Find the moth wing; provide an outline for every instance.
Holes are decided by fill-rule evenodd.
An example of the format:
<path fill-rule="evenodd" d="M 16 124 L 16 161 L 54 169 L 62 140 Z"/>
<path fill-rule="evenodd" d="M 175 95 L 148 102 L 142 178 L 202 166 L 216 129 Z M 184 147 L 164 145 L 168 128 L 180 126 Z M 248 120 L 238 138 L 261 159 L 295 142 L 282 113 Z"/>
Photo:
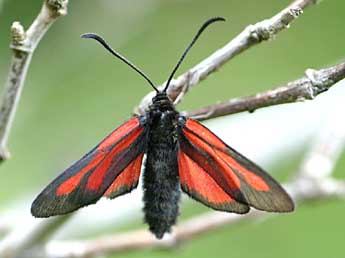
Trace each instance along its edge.
<path fill-rule="evenodd" d="M 288 212 L 294 210 L 294 204 L 290 197 L 280 185 L 266 172 L 258 166 L 230 147 L 208 129 L 197 121 L 190 119 L 186 119 L 184 123 L 180 125 L 179 140 L 181 150 L 189 156 L 195 163 L 199 164 L 216 183 L 229 195 L 238 202 L 251 206 L 260 210 L 275 212 Z"/>
<path fill-rule="evenodd" d="M 31 208 L 31 213 L 36 217 L 46 217 L 68 213 L 82 207 L 95 203 L 104 195 L 108 197 L 114 197 L 129 191 L 137 186 L 142 159 L 146 146 L 147 131 L 140 117 L 133 117 L 116 129 L 87 154 L 77 161 L 54 180 L 42 191 L 34 201 Z"/>

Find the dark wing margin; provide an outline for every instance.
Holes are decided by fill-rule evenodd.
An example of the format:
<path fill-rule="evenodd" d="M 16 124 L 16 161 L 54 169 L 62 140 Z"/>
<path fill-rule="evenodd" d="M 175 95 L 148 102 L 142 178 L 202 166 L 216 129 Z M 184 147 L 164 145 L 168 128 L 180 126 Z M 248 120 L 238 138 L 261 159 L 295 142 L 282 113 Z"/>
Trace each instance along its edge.
<path fill-rule="evenodd" d="M 64 214 L 71 212 L 81 207 L 96 203 L 103 195 L 112 198 L 128 192 L 137 186 L 143 155 L 146 150 L 147 136 L 147 130 L 144 117 L 133 117 L 112 132 L 107 137 L 88 153 L 68 168 L 42 191 L 34 201 L 31 208 L 31 213 L 36 217 L 46 217 Z"/>
<path fill-rule="evenodd" d="M 261 210 L 273 212 L 288 212 L 294 210 L 294 203 L 290 197 L 280 185 L 271 176 L 258 166 L 230 147 L 208 129 L 195 120 L 182 118 L 179 119 L 180 130 L 179 128 L 179 142 L 180 150 L 196 163 L 229 195 L 238 202 L 255 208 Z"/>

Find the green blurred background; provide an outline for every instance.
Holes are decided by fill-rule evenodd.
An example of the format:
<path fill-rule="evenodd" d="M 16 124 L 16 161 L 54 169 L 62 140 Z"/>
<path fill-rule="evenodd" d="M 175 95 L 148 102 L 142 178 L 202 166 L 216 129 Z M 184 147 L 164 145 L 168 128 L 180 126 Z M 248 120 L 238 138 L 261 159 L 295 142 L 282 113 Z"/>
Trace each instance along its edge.
<path fill-rule="evenodd" d="M 206 32 L 181 67 L 180 73 L 195 64 L 226 43 L 248 25 L 272 16 L 288 4 L 290 0 L 233 0 L 175 0 L 171 1 L 157 0 L 124 0 L 71 1 L 68 15 L 54 24 L 42 41 L 35 53 L 29 72 L 9 143 L 12 158 L 0 166 L 0 211 L 27 194 L 31 196 L 39 190 L 60 171 L 94 145 L 116 126 L 130 116 L 133 108 L 150 89 L 144 81 L 126 66 L 113 58 L 94 42 L 83 40 L 78 36 L 86 32 L 96 32 L 104 37 L 115 48 L 139 66 L 157 83 L 165 81 L 173 66 L 200 24 L 207 18 L 214 16 L 225 16 L 228 23 L 215 25 Z M 345 51 L 344 14 L 345 2 L 341 0 L 323 0 L 319 5 L 309 8 L 289 29 L 282 33 L 273 41 L 262 44 L 242 54 L 223 67 L 220 71 L 194 89 L 179 106 L 180 110 L 190 109 L 238 96 L 253 94 L 294 79 L 300 77 L 305 69 L 310 67 L 319 68 L 342 61 Z M 153 250 L 125 253 L 121 257 L 243 257 L 267 258 L 272 257 L 343 257 L 343 243 L 345 239 L 344 203 L 334 200 L 301 206 L 292 215 L 276 216 L 265 221 L 244 223 L 233 226 L 227 226 L 196 239 L 170 252 Z M 19 19 L 26 28 L 32 22 L 41 7 L 42 1 L 24 0 L 8 0 L 3 2 L 0 14 L 0 88 L 4 84 L 8 70 L 10 57 L 9 44 L 9 29 L 12 22 Z M 298 156 L 302 150 L 296 150 L 296 156 L 289 157 L 289 161 L 273 169 L 289 173 L 297 168 L 300 160 Z M 207 210 L 194 202 L 188 202 L 182 206 L 182 219 Z M 341 176 L 345 167 L 345 159 L 337 163 L 336 174 Z M 108 233 L 115 232 L 110 227 Z"/>

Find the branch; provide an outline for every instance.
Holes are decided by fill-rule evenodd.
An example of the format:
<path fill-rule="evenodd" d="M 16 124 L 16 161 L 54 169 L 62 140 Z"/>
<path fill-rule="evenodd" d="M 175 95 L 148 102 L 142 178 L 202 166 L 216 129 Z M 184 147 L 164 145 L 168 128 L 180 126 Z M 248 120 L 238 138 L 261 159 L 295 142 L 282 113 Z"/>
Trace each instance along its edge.
<path fill-rule="evenodd" d="M 19 257 L 28 250 L 34 249 L 35 247 L 44 245 L 47 240 L 59 229 L 61 225 L 65 223 L 72 215 L 60 216 L 48 219 L 42 220 L 38 220 L 31 224 L 26 226 L 26 229 L 19 228 L 9 233 L 0 243 L 0 257 Z M 42 257 L 36 255 L 34 257 Z"/>
<path fill-rule="evenodd" d="M 345 78 L 345 63 L 340 63 L 340 64 L 327 68 L 319 70 L 308 69 L 305 76 L 278 88 L 261 93 L 252 96 L 233 99 L 223 103 L 220 103 L 187 112 L 183 112 L 184 115 L 200 120 L 204 120 L 236 113 L 246 111 L 252 112 L 259 108 L 281 104 L 314 99 L 318 95 L 327 90 L 339 81 Z"/>
<path fill-rule="evenodd" d="M 112 254 L 122 252 L 129 250 L 138 250 L 150 248 L 171 248 L 179 244 L 208 232 L 216 229 L 226 224 L 235 223 L 238 221 L 245 219 L 254 218 L 264 212 L 254 211 L 244 216 L 238 216 L 233 214 L 218 212 L 210 212 L 193 218 L 183 223 L 173 229 L 173 234 L 167 235 L 161 240 L 156 239 L 148 230 L 135 230 L 131 232 L 114 235 L 113 236 L 103 237 L 94 240 L 80 241 L 53 241 L 47 244 L 45 251 L 44 257 L 65 258 L 87 258 L 96 257 L 101 255 Z"/>
<path fill-rule="evenodd" d="M 33 53 L 41 39 L 45 34 L 51 25 L 61 16 L 66 15 L 67 11 L 68 0 L 45 0 L 40 12 L 32 24 L 26 32 L 19 22 L 13 22 L 11 29 L 11 34 L 12 38 L 11 43 L 11 47 L 13 54 L 9 72 L 0 108 L 0 162 L 10 157 L 7 148 L 7 142 L 18 104 Z"/>
<path fill-rule="evenodd" d="M 304 9 L 310 5 L 316 4 L 317 0 L 294 0 L 288 7 L 269 19 L 264 20 L 253 25 L 248 26 L 237 36 L 226 45 L 212 54 L 197 65 L 178 77 L 177 79 L 172 81 L 168 90 L 169 97 L 176 102 L 181 101 L 182 97 L 193 87 L 216 71 L 227 62 L 239 54 L 253 46 L 257 45 L 261 42 L 274 39 L 279 32 L 289 27 L 290 24 L 302 14 Z M 153 91 L 144 97 L 138 107 L 134 108 L 134 113 L 139 114 L 143 114 L 150 104 L 155 92 Z M 162 89 L 163 85 L 159 87 Z"/>

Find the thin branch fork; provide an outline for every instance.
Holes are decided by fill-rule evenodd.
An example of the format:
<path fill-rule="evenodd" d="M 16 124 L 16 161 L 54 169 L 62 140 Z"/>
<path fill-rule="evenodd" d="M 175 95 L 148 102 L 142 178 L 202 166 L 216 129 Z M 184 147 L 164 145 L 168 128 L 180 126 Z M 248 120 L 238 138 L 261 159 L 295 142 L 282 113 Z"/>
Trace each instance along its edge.
<path fill-rule="evenodd" d="M 289 27 L 291 23 L 295 20 L 303 13 L 304 9 L 313 4 L 316 4 L 317 0 L 294 0 L 288 7 L 269 19 L 264 20 L 252 25 L 247 26 L 243 31 L 226 45 L 215 52 L 210 56 L 171 82 L 168 92 L 169 97 L 174 101 L 176 100 L 181 101 L 183 95 L 187 93 L 191 88 L 195 86 L 201 81 L 207 78 L 211 74 L 215 72 L 226 63 L 233 58 L 244 51 L 264 41 L 270 40 L 274 39 L 277 34 L 283 30 Z M 134 108 L 134 113 L 139 114 L 143 114 L 150 104 L 155 92 L 153 91 L 144 97 L 138 107 Z M 159 89 L 164 88 L 161 85 Z"/>
<path fill-rule="evenodd" d="M 9 72 L 0 108 L 0 162 L 10 157 L 7 148 L 7 143 L 14 118 L 24 84 L 33 53 L 41 39 L 45 34 L 49 28 L 55 21 L 58 17 L 66 15 L 67 11 L 68 0 L 45 0 L 40 12 L 32 24 L 26 32 L 20 22 L 14 22 L 11 28 L 11 34 L 12 38 L 11 47 L 13 54 Z"/>
<path fill-rule="evenodd" d="M 341 63 L 331 67 L 318 70 L 309 69 L 305 72 L 306 76 L 291 82 L 272 90 L 257 94 L 253 96 L 238 98 L 229 100 L 229 101 L 212 105 L 187 112 L 183 112 L 184 115 L 200 120 L 204 120 L 236 113 L 246 111 L 252 112 L 259 108 L 287 103 L 314 99 L 318 95 L 327 90 L 339 81 L 345 78 L 345 63 Z"/>

